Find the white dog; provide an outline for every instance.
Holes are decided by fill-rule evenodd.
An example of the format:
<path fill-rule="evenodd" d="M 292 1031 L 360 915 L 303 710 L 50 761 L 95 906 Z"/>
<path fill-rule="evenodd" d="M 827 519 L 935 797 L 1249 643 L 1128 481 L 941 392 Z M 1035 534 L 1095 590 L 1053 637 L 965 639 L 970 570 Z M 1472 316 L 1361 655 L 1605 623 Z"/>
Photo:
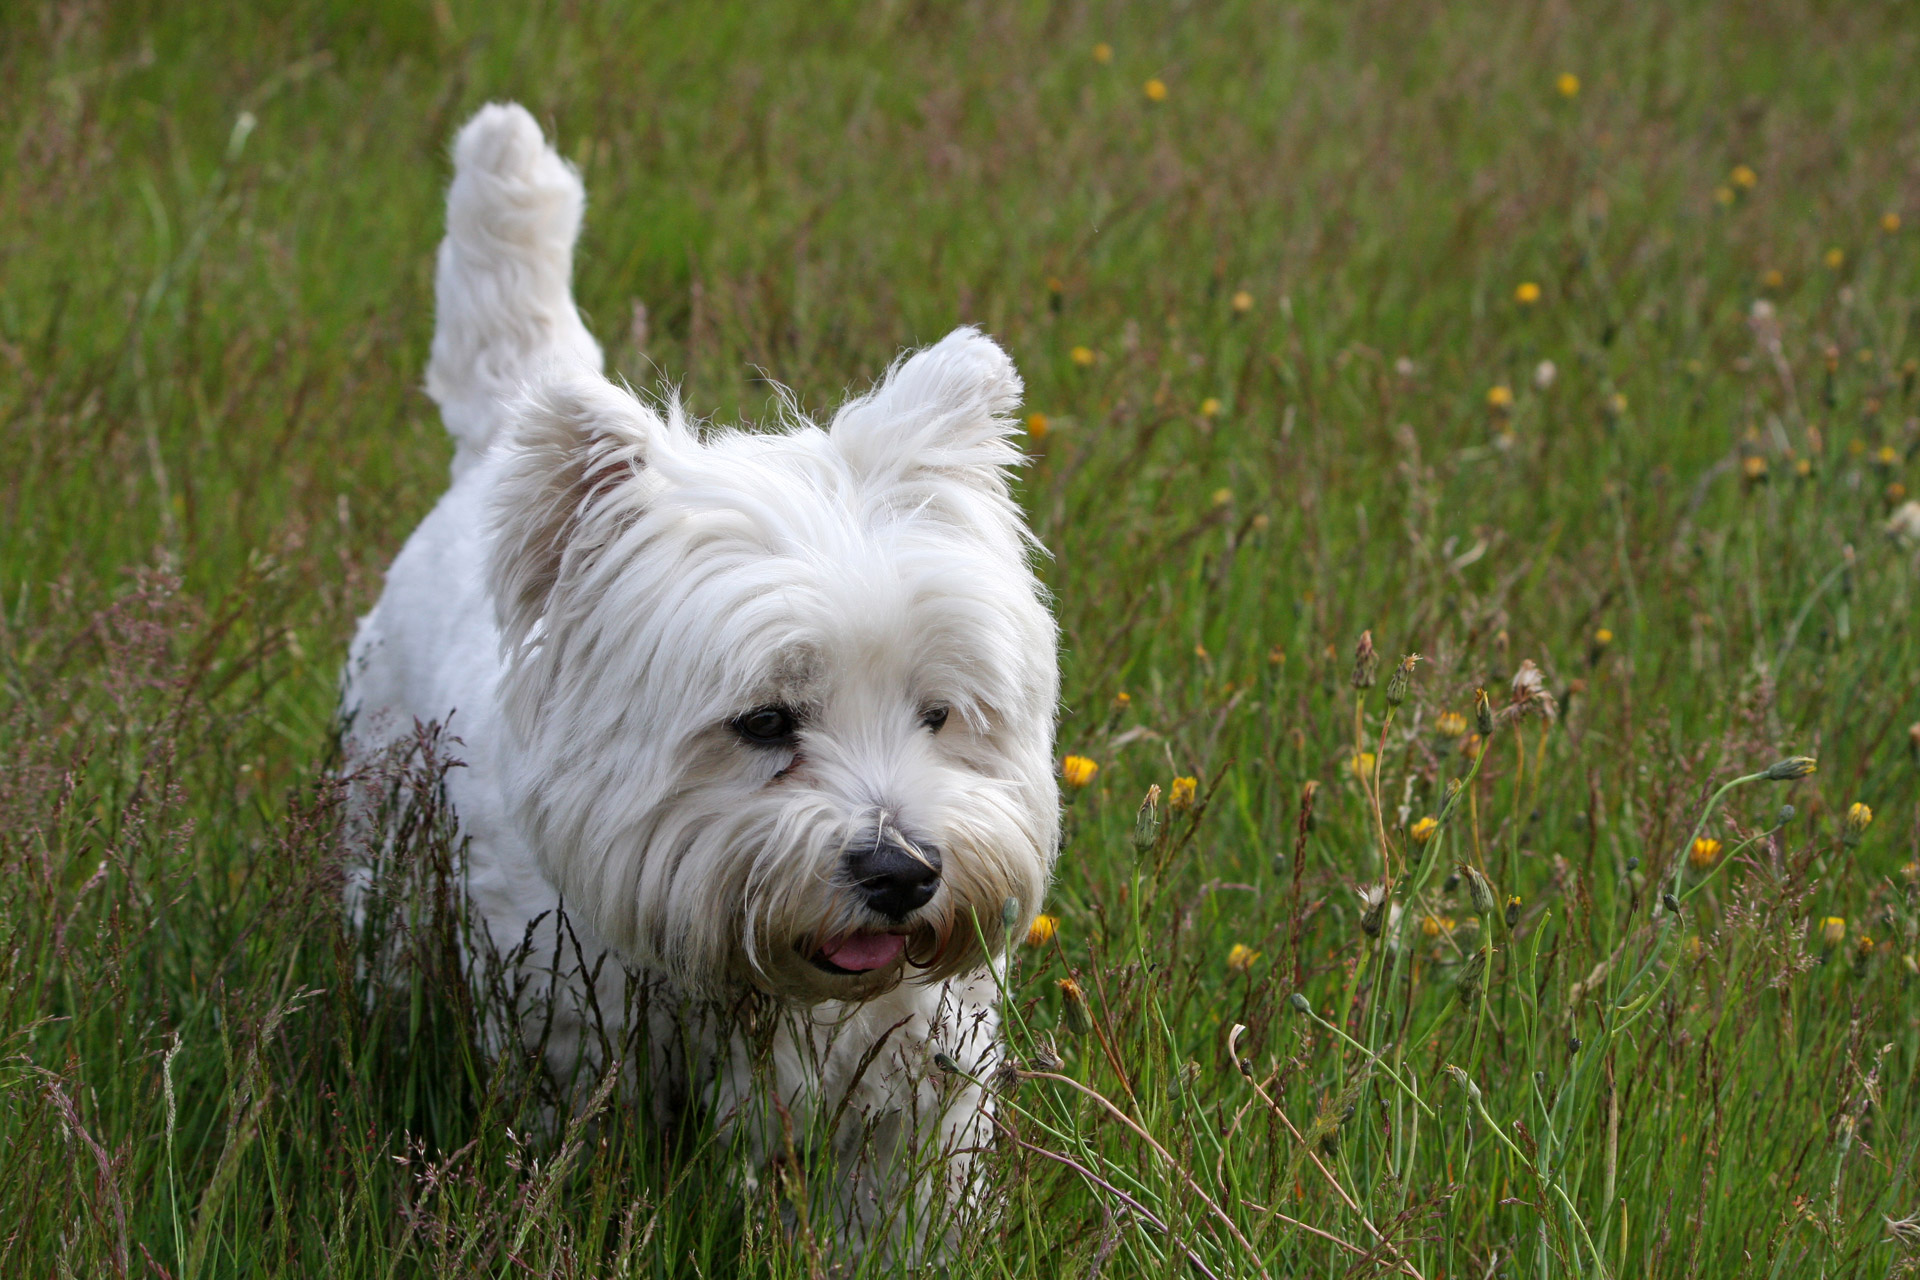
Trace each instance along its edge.
<path fill-rule="evenodd" d="M 425 722 L 445 725 L 464 764 L 446 775 L 464 846 L 466 904 L 518 981 L 499 1045 L 541 1044 L 562 1078 L 634 1044 L 657 1106 L 707 1105 L 764 1160 L 817 1138 L 809 1180 L 854 1244 L 925 1239 L 925 1222 L 968 1196 L 967 1157 L 989 1134 L 978 1079 L 994 1060 L 994 964 L 1009 926 L 1040 906 L 1059 836 L 1052 744 L 1057 688 L 1056 631 L 1029 561 L 1035 546 L 1008 491 L 1020 378 L 994 342 L 966 327 L 895 365 L 876 389 L 839 409 L 827 430 L 800 420 L 773 434 L 704 430 L 608 381 L 570 294 L 571 256 L 585 201 L 580 181 L 519 106 L 488 106 L 460 131 L 437 276 L 438 319 L 426 384 L 456 442 L 452 486 L 402 550 L 351 648 L 343 705 L 350 758 L 369 759 Z M 642 1026 L 628 1026 L 635 982 L 650 991 Z M 947 1197 L 916 1167 L 944 1156 Z"/>

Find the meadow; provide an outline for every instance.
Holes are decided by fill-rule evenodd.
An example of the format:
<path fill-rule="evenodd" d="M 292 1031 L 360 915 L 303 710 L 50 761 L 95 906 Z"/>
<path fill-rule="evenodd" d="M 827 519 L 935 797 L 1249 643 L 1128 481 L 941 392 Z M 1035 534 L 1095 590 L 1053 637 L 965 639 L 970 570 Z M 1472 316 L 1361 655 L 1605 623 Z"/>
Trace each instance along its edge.
<path fill-rule="evenodd" d="M 1062 627 L 1064 850 L 1044 921 L 1011 920 L 1010 1040 L 990 1180 L 1000 1213 L 941 1269 L 954 1276 L 1882 1277 L 1920 1272 L 1920 637 L 1915 634 L 1920 429 L 1920 29 L 1904 7 L 1786 0 L 1478 6 L 1412 3 L 654 5 L 23 2 L 0 16 L 0 494 L 0 1276 L 816 1276 L 829 1255 L 779 1179 L 744 1192 L 712 1134 L 653 1135 L 621 1101 L 545 1136 L 539 1075 L 478 1052 L 475 1009 L 442 949 L 418 948 L 406 985 L 370 991 L 340 920 L 332 721 L 339 662 L 388 560 L 444 487 L 450 448 L 421 383 L 451 131 L 485 100 L 525 102 L 584 173 L 591 199 L 575 287 L 613 369 L 715 421 L 775 422 L 781 385 L 822 414 L 907 348 L 974 321 L 1001 339 L 1026 376 L 1028 468 L 1020 481 Z M 449 826 L 428 812 L 405 833 L 421 877 L 446 863 Z"/>

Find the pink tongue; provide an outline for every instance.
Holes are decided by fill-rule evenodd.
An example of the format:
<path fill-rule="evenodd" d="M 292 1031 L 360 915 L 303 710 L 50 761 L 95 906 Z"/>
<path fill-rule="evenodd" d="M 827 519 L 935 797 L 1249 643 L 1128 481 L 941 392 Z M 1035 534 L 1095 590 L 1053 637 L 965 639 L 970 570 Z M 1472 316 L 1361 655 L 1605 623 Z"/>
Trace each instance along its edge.
<path fill-rule="evenodd" d="M 864 972 L 882 968 L 892 963 L 904 949 L 905 937 L 894 934 L 860 934 L 856 933 L 827 944 L 821 951 L 822 958 L 839 968 L 853 972 Z"/>

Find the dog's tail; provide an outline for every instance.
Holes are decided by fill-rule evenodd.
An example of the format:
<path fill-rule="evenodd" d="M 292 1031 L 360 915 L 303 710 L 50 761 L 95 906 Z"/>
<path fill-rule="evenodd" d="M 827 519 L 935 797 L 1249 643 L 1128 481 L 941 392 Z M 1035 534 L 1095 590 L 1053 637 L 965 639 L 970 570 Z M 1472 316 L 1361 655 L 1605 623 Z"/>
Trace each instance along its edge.
<path fill-rule="evenodd" d="M 494 104 L 483 107 L 459 132 L 453 147 L 455 175 L 447 200 L 447 231 L 438 253 L 436 284 L 437 320 L 425 385 L 457 445 L 453 468 L 456 478 L 486 451 L 507 416 L 507 408 L 528 379 L 544 369 L 570 365 L 600 371 L 602 352 L 583 324 L 571 294 L 572 253 L 586 200 L 578 173 L 547 144 L 534 118 L 518 104 Z"/>

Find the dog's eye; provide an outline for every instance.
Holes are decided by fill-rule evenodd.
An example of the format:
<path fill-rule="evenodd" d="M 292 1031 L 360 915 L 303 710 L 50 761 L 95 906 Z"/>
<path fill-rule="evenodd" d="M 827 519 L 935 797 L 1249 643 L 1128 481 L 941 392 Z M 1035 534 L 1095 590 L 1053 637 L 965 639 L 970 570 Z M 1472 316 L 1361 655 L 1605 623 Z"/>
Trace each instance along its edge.
<path fill-rule="evenodd" d="M 793 710 L 785 706 L 773 705 L 755 709 L 736 717 L 730 726 L 736 734 L 748 742 L 758 745 L 783 745 L 792 739 L 798 724 L 798 718 Z"/>
<path fill-rule="evenodd" d="M 934 733 L 938 733 L 945 725 L 949 716 L 949 708 L 944 705 L 937 705 L 926 710 L 922 716 L 922 724 Z"/>

